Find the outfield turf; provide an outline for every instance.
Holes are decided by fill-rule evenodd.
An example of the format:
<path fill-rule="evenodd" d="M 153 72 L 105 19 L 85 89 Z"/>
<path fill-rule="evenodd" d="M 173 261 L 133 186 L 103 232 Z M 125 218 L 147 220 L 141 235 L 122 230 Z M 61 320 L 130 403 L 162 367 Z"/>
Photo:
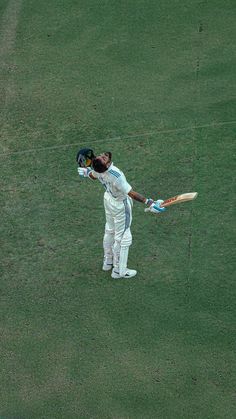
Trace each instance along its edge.
<path fill-rule="evenodd" d="M 235 78 L 236 5 L 234 0 L 167 0 L 103 0 L 0 0 L 0 106 L 1 221 L 0 232 L 1 315 L 0 394 L 0 419 L 78 418 L 87 419 L 232 419 L 236 417 L 235 390 L 235 269 L 233 161 L 236 127 Z M 96 153 L 111 149 L 116 165 L 124 171 L 133 188 L 148 197 L 165 198 L 182 192 L 199 191 L 197 201 L 173 207 L 159 217 L 144 213 L 144 206 L 135 202 L 133 213 L 133 244 L 130 252 L 129 267 L 139 270 L 135 279 L 115 281 L 101 270 L 104 218 L 102 185 L 78 178 L 75 158 L 78 147 L 92 146 Z"/>

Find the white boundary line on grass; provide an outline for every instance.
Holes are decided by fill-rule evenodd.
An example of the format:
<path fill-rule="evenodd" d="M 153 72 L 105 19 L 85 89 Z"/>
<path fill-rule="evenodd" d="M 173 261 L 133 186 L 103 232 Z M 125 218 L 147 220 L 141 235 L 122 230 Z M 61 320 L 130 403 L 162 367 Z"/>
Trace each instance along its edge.
<path fill-rule="evenodd" d="M 100 139 L 91 141 L 92 145 L 96 143 L 113 141 L 125 139 L 130 139 L 143 137 L 156 135 L 160 134 L 181 132 L 182 131 L 188 131 L 206 128 L 213 128 L 227 125 L 231 125 L 236 124 L 236 120 L 231 121 L 219 122 L 214 122 L 210 124 L 205 124 L 197 126 L 197 125 L 179 128 L 168 129 L 158 130 L 158 129 L 148 132 L 138 134 L 130 135 L 124 135 L 113 137 Z M 43 151 L 49 151 L 58 149 L 71 147 L 80 145 L 78 140 L 76 143 L 62 144 L 53 146 L 45 147 L 41 147 L 23 150 L 17 151 L 13 151 L 0 154 L 0 157 L 5 157 L 5 156 L 25 154 L 29 153 L 33 153 Z M 90 143 L 90 139 L 87 139 L 87 142 Z"/>

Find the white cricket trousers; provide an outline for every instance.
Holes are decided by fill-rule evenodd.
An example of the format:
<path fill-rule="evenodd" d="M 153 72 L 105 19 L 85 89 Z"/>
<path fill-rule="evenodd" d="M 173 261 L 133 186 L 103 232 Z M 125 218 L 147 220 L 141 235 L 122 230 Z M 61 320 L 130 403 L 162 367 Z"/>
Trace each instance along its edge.
<path fill-rule="evenodd" d="M 113 261 L 113 266 L 116 271 L 119 272 L 119 267 L 120 251 L 122 246 L 128 248 L 132 243 L 132 237 L 130 229 L 131 224 L 132 220 L 132 212 L 133 200 L 128 196 L 122 201 L 118 201 L 113 198 L 108 192 L 105 192 L 104 197 L 104 204 L 106 220 L 104 238 L 103 240 L 104 256 L 108 263 L 112 263 Z"/>

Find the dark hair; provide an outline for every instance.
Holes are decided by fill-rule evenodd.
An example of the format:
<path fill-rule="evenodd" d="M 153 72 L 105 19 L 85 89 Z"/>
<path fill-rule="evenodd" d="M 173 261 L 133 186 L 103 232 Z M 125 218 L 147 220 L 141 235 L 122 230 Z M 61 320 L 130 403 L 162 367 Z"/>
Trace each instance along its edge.
<path fill-rule="evenodd" d="M 93 161 L 92 165 L 95 172 L 102 173 L 104 173 L 108 168 L 105 163 L 102 162 L 99 158 L 95 158 Z"/>

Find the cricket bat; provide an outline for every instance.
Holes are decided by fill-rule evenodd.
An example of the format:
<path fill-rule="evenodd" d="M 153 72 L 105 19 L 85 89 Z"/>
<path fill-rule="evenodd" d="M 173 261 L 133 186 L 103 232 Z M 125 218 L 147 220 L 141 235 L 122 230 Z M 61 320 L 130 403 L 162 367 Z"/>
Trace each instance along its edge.
<path fill-rule="evenodd" d="M 198 193 L 196 192 L 192 192 L 190 193 L 186 193 L 174 196 L 165 200 L 164 201 L 160 206 L 161 207 L 168 207 L 172 205 L 181 203 L 194 200 L 197 197 Z M 151 211 L 149 210 L 151 209 L 147 208 L 146 207 L 145 212 Z"/>

